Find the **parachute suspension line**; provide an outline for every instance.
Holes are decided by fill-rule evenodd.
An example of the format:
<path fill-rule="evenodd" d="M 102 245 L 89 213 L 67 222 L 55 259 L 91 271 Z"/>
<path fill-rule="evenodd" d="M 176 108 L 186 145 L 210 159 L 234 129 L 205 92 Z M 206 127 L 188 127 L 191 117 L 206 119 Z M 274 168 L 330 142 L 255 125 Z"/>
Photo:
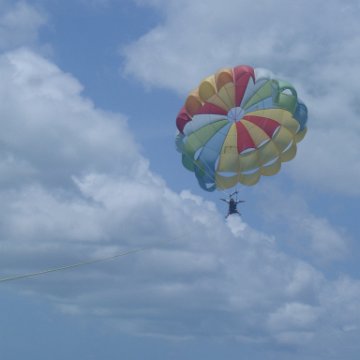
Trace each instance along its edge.
<path fill-rule="evenodd" d="M 236 199 L 234 200 L 238 201 L 239 200 L 238 197 L 239 192 L 238 185 L 236 185 L 235 189 Z"/>

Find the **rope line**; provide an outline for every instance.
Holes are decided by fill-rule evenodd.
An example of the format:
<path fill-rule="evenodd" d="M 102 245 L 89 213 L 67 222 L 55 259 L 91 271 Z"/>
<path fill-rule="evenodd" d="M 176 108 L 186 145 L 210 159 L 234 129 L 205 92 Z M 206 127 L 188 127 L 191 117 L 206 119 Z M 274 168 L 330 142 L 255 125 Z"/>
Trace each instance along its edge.
<path fill-rule="evenodd" d="M 73 264 L 58 267 L 30 273 L 17 275 L 6 277 L 0 278 L 0 283 L 35 277 L 54 272 L 66 270 L 92 264 L 108 261 L 125 256 L 135 253 L 143 251 L 150 248 L 139 248 L 120 253 L 110 256 L 80 262 Z"/>

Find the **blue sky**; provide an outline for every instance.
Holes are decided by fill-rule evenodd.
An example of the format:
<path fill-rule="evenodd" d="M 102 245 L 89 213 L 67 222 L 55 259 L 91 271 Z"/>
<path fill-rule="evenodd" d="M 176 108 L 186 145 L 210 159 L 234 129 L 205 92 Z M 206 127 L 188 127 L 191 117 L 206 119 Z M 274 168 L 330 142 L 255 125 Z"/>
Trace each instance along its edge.
<path fill-rule="evenodd" d="M 0 344 L 2 359 L 144 359 L 303 359 L 357 359 L 360 348 L 360 290 L 358 202 L 360 193 L 359 88 L 360 27 L 358 23 L 360 7 L 357 1 L 267 1 L 233 0 L 198 2 L 187 0 L 46 0 L 20 1 L 0 0 L 0 254 L 0 276 L 26 273 L 107 256 L 143 246 L 148 250 L 108 262 L 23 280 L 1 283 Z M 293 82 L 309 110 L 308 135 L 299 145 L 297 157 L 272 178 L 263 178 L 256 187 L 240 188 L 243 217 L 224 218 L 223 193 L 206 193 L 199 188 L 193 174 L 183 169 L 174 145 L 176 116 L 190 90 L 202 79 L 222 67 L 245 64 L 270 69 L 275 75 Z"/>

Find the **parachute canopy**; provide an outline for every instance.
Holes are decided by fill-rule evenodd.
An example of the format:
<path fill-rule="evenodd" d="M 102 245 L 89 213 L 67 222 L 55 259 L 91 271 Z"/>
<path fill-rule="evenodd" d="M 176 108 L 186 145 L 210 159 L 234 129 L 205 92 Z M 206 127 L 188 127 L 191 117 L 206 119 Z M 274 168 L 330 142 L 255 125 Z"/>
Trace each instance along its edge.
<path fill-rule="evenodd" d="M 231 188 L 240 183 L 246 185 L 253 185 L 257 183 L 262 175 L 269 176 L 276 174 L 280 169 L 282 163 L 290 160 L 295 156 L 298 142 L 302 140 L 306 133 L 307 111 L 306 105 L 298 99 L 296 91 L 292 85 L 287 82 L 273 78 L 272 72 L 243 65 L 232 68 L 225 68 L 203 80 L 197 88 L 189 94 L 183 107 L 178 114 L 176 121 L 178 132 L 176 139 L 177 150 L 181 153 L 183 166 L 189 170 L 194 172 L 201 187 L 208 191 Z"/>

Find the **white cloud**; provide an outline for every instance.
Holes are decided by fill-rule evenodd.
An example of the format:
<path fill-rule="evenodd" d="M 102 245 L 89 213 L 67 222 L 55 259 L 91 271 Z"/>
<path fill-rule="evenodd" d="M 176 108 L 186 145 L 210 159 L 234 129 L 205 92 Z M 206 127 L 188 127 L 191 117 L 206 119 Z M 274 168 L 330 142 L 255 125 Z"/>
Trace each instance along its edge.
<path fill-rule="evenodd" d="M 310 258 L 316 263 L 323 262 L 327 262 L 344 259 L 349 252 L 350 235 L 342 228 L 330 222 L 326 217 L 314 214 L 302 196 L 296 193 L 289 193 L 282 187 L 263 185 L 258 192 L 261 196 L 261 201 L 257 204 L 264 214 L 264 218 L 267 223 L 280 226 L 280 231 L 277 233 L 279 238 L 286 243 L 286 247 L 294 248 L 297 252 Z"/>
<path fill-rule="evenodd" d="M 358 31 L 357 21 L 358 5 L 353 1 L 348 1 L 345 9 L 345 4 L 336 0 L 329 1 L 325 8 L 320 0 L 309 3 L 289 3 L 283 0 L 270 2 L 263 0 L 256 3 L 246 0 L 240 2 L 233 0 L 207 2 L 203 4 L 185 0 L 179 1 L 138 1 L 139 4 L 152 6 L 164 15 L 164 21 L 124 50 L 126 65 L 125 70 L 148 84 L 164 86 L 186 92 L 198 83 L 199 77 L 207 75 L 218 68 L 231 64 L 246 63 L 269 68 L 279 73 L 288 72 L 296 79 L 302 79 L 302 74 L 292 72 L 301 65 L 303 74 L 309 74 L 309 70 L 324 63 L 324 56 L 332 55 L 342 45 L 343 36 L 349 36 L 349 42 L 356 38 L 354 31 Z M 314 15 L 319 7 L 323 8 L 321 19 Z M 324 39 L 333 39 L 332 44 L 324 43 Z M 334 17 L 340 10 L 342 17 Z M 304 28 L 304 18 L 308 23 Z M 347 27 L 341 26 L 346 21 Z"/>
<path fill-rule="evenodd" d="M 66 252 L 66 244 L 70 243 L 78 249 L 91 242 L 107 239 L 107 214 L 101 211 L 101 196 L 94 197 L 95 206 L 90 206 L 85 186 L 90 186 L 91 173 L 106 173 L 105 179 L 126 177 L 128 184 L 139 172 L 148 177 L 147 161 L 140 156 L 136 145 L 127 127 L 126 120 L 122 116 L 104 112 L 95 108 L 93 104 L 81 95 L 82 87 L 72 76 L 64 73 L 51 63 L 25 48 L 0 55 L 0 92 L 2 99 L 0 106 L 0 114 L 2 130 L 0 135 L 1 167 L 4 171 L 0 174 L 1 193 L 1 226 L 2 244 L 9 252 L 9 257 L 2 263 L 6 266 L 11 263 L 15 270 L 19 266 L 18 262 L 12 263 L 13 255 L 24 261 L 20 266 L 24 270 L 32 270 L 32 264 L 48 265 L 62 263 L 61 259 L 79 259 L 87 253 L 98 250 L 89 248 L 82 254 L 74 251 Z M 112 189 L 109 183 L 107 193 Z M 113 214 L 111 218 L 116 222 Z"/>
<path fill-rule="evenodd" d="M 318 311 L 315 307 L 304 304 L 298 303 L 287 303 L 279 309 L 269 315 L 268 323 L 271 328 L 277 330 L 290 327 L 299 328 L 306 328 L 313 325 L 318 319 Z"/>
<path fill-rule="evenodd" d="M 331 284 L 328 284 L 321 293 L 320 300 L 324 308 L 328 311 L 331 309 L 331 316 L 329 319 L 330 324 L 336 324 L 341 330 L 346 331 L 356 330 L 359 329 L 360 309 L 360 281 L 352 279 L 347 276 L 341 276 Z"/>
<path fill-rule="evenodd" d="M 324 280 L 323 275 L 307 263 L 303 262 L 298 262 L 295 267 L 290 280 L 285 290 L 289 297 L 295 299 L 301 297 L 308 300 L 314 299 L 319 288 Z"/>
<path fill-rule="evenodd" d="M 95 109 L 93 104 L 81 95 L 82 87 L 74 78 L 61 72 L 55 65 L 27 50 L 23 49 L 0 56 L 0 75 L 2 79 L 0 90 L 2 100 L 0 115 L 2 119 L 1 150 L 3 154 L 3 166 L 15 159 L 17 166 L 12 166 L 13 173 L 2 174 L 1 182 L 18 181 L 18 171 L 33 174 L 44 183 L 58 185 L 71 182 L 71 176 L 79 176 L 84 172 L 93 170 L 122 174 L 134 171 L 139 159 L 137 147 L 128 130 L 125 120 L 120 116 Z M 31 181 L 31 175 L 22 180 Z"/>
<path fill-rule="evenodd" d="M 13 49 L 19 46 L 34 46 L 38 45 L 39 29 L 48 22 L 46 15 L 38 9 L 24 1 L 10 2 L 12 1 L 2 0 L 0 4 L 0 50 L 6 50 Z"/>

